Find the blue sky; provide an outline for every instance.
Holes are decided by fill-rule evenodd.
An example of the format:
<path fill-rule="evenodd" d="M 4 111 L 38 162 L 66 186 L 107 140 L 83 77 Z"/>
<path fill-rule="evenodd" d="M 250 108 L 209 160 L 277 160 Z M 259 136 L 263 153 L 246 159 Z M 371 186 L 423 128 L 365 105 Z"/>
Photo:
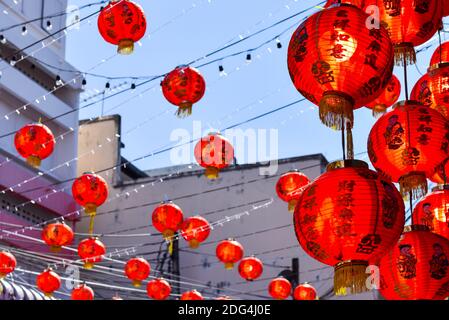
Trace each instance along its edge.
<path fill-rule="evenodd" d="M 286 61 L 288 43 L 295 27 L 279 38 L 283 46 L 280 50 L 274 41 L 253 52 L 251 64 L 245 63 L 246 53 L 221 61 L 228 76 L 220 76 L 218 70 L 219 62 L 200 69 L 206 80 L 207 88 L 204 98 L 194 107 L 192 117 L 180 119 L 173 115 L 177 108 L 167 102 L 160 91 L 159 81 L 107 101 L 104 107 L 106 111 L 137 94 L 141 90 L 155 86 L 150 91 L 109 113 L 119 113 L 122 117 L 122 133 L 126 132 L 149 117 L 167 112 L 146 123 L 142 127 L 122 137 L 126 147 L 122 154 L 129 160 L 141 156 L 169 143 L 172 131 L 181 128 L 192 131 L 193 121 L 201 121 L 204 129 L 226 127 L 291 102 L 301 97 L 292 84 L 288 73 Z M 185 0 L 153 1 L 139 0 L 147 16 L 148 27 L 146 36 L 141 42 L 142 46 L 136 45 L 134 54 L 127 56 L 118 56 L 91 71 L 110 76 L 137 76 L 161 74 L 221 47 L 231 40 L 235 40 L 261 29 L 308 7 L 320 3 L 320 0 Z M 330 161 L 341 157 L 340 134 L 326 127 L 319 121 L 317 108 L 311 109 L 312 103 L 305 102 L 242 126 L 241 129 L 277 129 L 279 136 L 279 158 L 318 153 L 323 153 Z M 83 23 L 78 31 L 70 31 L 67 38 L 67 60 L 81 70 L 86 70 L 115 53 L 116 48 L 103 40 L 98 32 L 95 18 L 89 23 Z M 210 59 L 255 47 L 277 35 L 294 24 L 298 25 L 304 14 L 218 54 Z M 363 108 L 355 112 L 355 124 L 354 133 L 355 153 L 366 151 L 366 141 L 369 131 L 375 120 L 368 109 Z M 434 37 L 432 48 L 418 55 L 418 65 L 409 67 L 409 90 L 420 76 L 419 71 L 425 72 L 432 53 L 438 42 Z M 140 168 L 147 169 L 170 165 L 169 152 L 134 163 Z M 101 104 L 81 110 L 80 119 L 97 116 L 101 113 Z M 103 90 L 106 80 L 88 77 L 88 91 Z M 84 5 L 86 0 L 69 0 L 70 5 Z M 246 162 L 247 156 L 236 154 L 239 163 Z M 402 80 L 401 68 L 395 68 L 395 74 Z M 87 9 L 80 12 L 83 17 L 94 9 Z M 112 86 L 124 81 L 111 81 Z M 240 109 L 252 103 L 251 107 Z"/>

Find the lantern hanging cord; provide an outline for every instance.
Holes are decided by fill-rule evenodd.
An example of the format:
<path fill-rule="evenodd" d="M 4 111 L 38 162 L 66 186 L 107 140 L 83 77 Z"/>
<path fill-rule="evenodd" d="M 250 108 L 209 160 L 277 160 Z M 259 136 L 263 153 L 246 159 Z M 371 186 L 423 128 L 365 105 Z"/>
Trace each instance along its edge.
<path fill-rule="evenodd" d="M 346 160 L 346 154 L 345 147 L 346 149 L 345 142 L 345 125 L 344 116 L 342 116 L 341 119 L 341 142 L 342 146 L 343 160 Z"/>
<path fill-rule="evenodd" d="M 404 54 L 403 61 L 404 79 L 404 86 L 406 101 L 410 100 L 409 99 L 408 84 L 407 66 L 406 60 L 406 56 Z"/>

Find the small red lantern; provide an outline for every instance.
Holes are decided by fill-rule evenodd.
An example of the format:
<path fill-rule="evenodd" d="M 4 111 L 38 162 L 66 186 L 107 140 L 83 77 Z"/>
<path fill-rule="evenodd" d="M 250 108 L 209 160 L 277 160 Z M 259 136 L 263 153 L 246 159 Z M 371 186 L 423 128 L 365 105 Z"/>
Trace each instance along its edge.
<path fill-rule="evenodd" d="M 78 246 L 78 254 L 84 262 L 84 269 L 91 269 L 94 267 L 94 263 L 98 263 L 102 261 L 103 256 L 106 252 L 106 248 L 104 244 L 96 237 L 91 237 L 81 241 Z"/>
<path fill-rule="evenodd" d="M 222 240 L 217 246 L 216 249 L 216 255 L 219 260 L 224 263 L 226 269 L 229 270 L 233 269 L 234 264 L 241 260 L 243 256 L 244 252 L 243 246 L 238 242 L 233 239 Z"/>
<path fill-rule="evenodd" d="M 280 300 L 284 300 L 288 298 L 291 295 L 292 287 L 291 283 L 286 279 L 282 277 L 278 277 L 270 281 L 268 289 L 270 295 L 275 299 Z"/>
<path fill-rule="evenodd" d="M 449 111 L 446 105 L 439 105 L 436 99 L 436 97 L 432 91 L 433 86 L 428 72 L 419 79 L 413 88 L 410 97 L 411 100 L 417 101 L 423 105 L 439 111 L 447 120 L 449 116 Z"/>
<path fill-rule="evenodd" d="M 72 290 L 71 297 L 72 300 L 94 300 L 94 291 L 88 286 L 83 283 L 77 286 Z"/>
<path fill-rule="evenodd" d="M 17 131 L 14 142 L 16 149 L 20 155 L 26 159 L 28 164 L 36 168 L 40 166 L 42 160 L 50 156 L 53 152 L 55 144 L 55 139 L 53 134 L 49 128 L 43 124 L 37 123 L 39 124 L 29 124 Z"/>
<path fill-rule="evenodd" d="M 368 153 L 371 161 L 376 170 L 382 174 L 383 178 L 400 184 L 401 193 L 405 198 L 411 193 L 414 200 L 427 194 L 427 182 L 426 178 L 430 178 L 434 173 L 439 165 L 449 156 L 449 125 L 445 118 L 437 111 L 426 107 L 415 101 L 405 101 L 397 103 L 393 110 L 385 114 L 374 124 L 369 135 L 368 144 Z"/>
<path fill-rule="evenodd" d="M 306 283 L 305 284 L 301 284 L 296 287 L 293 294 L 295 300 L 315 300 L 317 299 L 317 295 L 316 291 L 314 287 Z"/>
<path fill-rule="evenodd" d="M 379 269 L 380 279 L 380 292 L 383 297 L 388 300 L 442 300 L 449 296 L 449 291 L 441 290 L 449 280 L 449 240 L 431 232 L 427 227 L 420 225 L 405 226 L 404 232 L 399 241 L 380 261 Z"/>
<path fill-rule="evenodd" d="M 168 298 L 171 293 L 171 287 L 169 283 L 165 280 L 161 278 L 157 279 L 155 279 L 148 282 L 147 287 L 147 293 L 149 297 L 155 300 L 164 300 Z"/>
<path fill-rule="evenodd" d="M 44 291 L 45 296 L 50 297 L 52 296 L 54 291 L 58 290 L 61 284 L 61 280 L 58 274 L 57 274 L 50 268 L 48 268 L 45 270 L 37 276 L 37 281 L 36 279 L 37 286 L 43 293 Z"/>
<path fill-rule="evenodd" d="M 365 26 L 370 17 L 362 10 L 354 6 L 346 4 L 339 4 L 314 14 L 298 27 L 291 38 L 288 50 L 288 67 L 291 78 L 297 90 L 310 101 L 319 106 L 319 115 L 321 120 L 326 126 L 340 130 L 346 121 L 351 129 L 353 122 L 353 110 L 366 105 L 379 96 L 390 81 L 394 64 L 392 44 L 384 27 L 370 29 Z"/>
<path fill-rule="evenodd" d="M 169 239 L 174 236 L 175 232 L 178 231 L 182 224 L 183 220 L 183 213 L 180 207 L 170 201 L 166 201 L 161 203 L 160 205 L 155 208 L 152 214 L 152 222 L 153 226 L 162 234 L 165 239 Z"/>
<path fill-rule="evenodd" d="M 59 252 L 62 246 L 66 246 L 71 244 L 74 238 L 74 234 L 72 230 L 69 226 L 62 222 L 63 223 L 55 223 L 49 224 L 44 227 L 42 231 L 42 237 L 46 244 L 50 246 L 51 251 L 55 252 Z"/>
<path fill-rule="evenodd" d="M 434 100 L 435 106 L 430 106 L 442 113 L 447 119 L 449 116 L 449 62 L 447 63 L 442 63 L 434 65 L 428 69 L 429 81 L 429 88 L 431 93 Z"/>
<path fill-rule="evenodd" d="M 294 212 L 295 207 L 298 199 L 303 191 L 305 186 L 309 184 L 310 182 L 309 178 L 304 174 L 296 170 L 290 170 L 290 171 L 282 175 L 279 179 L 276 185 L 276 191 L 279 198 L 288 203 L 288 212 Z"/>
<path fill-rule="evenodd" d="M 449 41 L 445 42 L 438 47 L 433 54 L 430 61 L 430 67 L 431 67 L 437 64 L 444 63 L 449 63 Z M 446 5 L 445 7 L 449 8 L 449 6 Z"/>
<path fill-rule="evenodd" d="M 234 159 L 234 149 L 230 142 L 219 133 L 209 133 L 208 136 L 202 138 L 195 146 L 194 153 L 196 160 L 202 167 L 206 168 L 205 175 L 208 179 L 214 179 L 218 178 L 219 172 L 222 169 L 227 167 L 233 163 Z"/>
<path fill-rule="evenodd" d="M 433 232 L 448 239 L 449 239 L 449 185 L 442 185 L 434 188 L 431 193 L 427 194 L 415 207 L 413 211 L 412 220 L 417 223 L 428 227 Z"/>
<path fill-rule="evenodd" d="M 117 1 L 110 1 L 106 7 L 102 9 L 98 17 L 98 28 L 100 33 L 104 40 L 114 45 L 118 45 L 118 53 L 126 55 L 132 53 L 134 49 L 134 43 L 140 40 L 145 34 L 147 24 L 143 10 L 139 5 L 129 0 L 119 0 Z"/>
<path fill-rule="evenodd" d="M 150 265 L 145 259 L 141 258 L 133 258 L 129 260 L 128 261 L 125 266 L 125 273 L 128 278 L 133 281 L 133 286 L 137 287 L 141 287 L 141 282 L 146 279 L 150 275 L 151 267 Z"/>
<path fill-rule="evenodd" d="M 196 290 L 191 290 L 193 291 L 188 291 L 183 293 L 180 299 L 181 300 L 204 300 L 203 295 L 202 297 L 201 293 Z"/>
<path fill-rule="evenodd" d="M 168 74 L 161 83 L 163 95 L 172 104 L 178 106 L 177 116 L 182 117 L 191 115 L 193 104 L 197 103 L 204 95 L 206 87 L 205 80 L 198 70 L 189 66 L 179 66 Z"/>
<path fill-rule="evenodd" d="M 248 281 L 252 281 L 255 280 L 260 277 L 263 272 L 263 265 L 261 261 L 257 258 L 253 256 L 242 259 L 241 261 L 240 261 L 238 270 L 242 278 Z"/>
<path fill-rule="evenodd" d="M 372 109 L 373 113 L 373 116 L 377 117 L 385 113 L 389 107 L 393 106 L 398 100 L 400 96 L 401 90 L 401 86 L 400 82 L 397 77 L 393 75 L 389 83 L 380 96 L 366 106 L 368 108 Z"/>
<path fill-rule="evenodd" d="M 0 280 L 2 279 L 8 274 L 13 272 L 17 264 L 17 262 L 14 256 L 14 255 L 7 251 L 0 251 Z"/>
<path fill-rule="evenodd" d="M 189 242 L 189 246 L 194 249 L 199 247 L 200 243 L 205 241 L 208 237 L 210 233 L 210 225 L 206 219 L 200 216 L 193 216 L 195 217 L 190 217 L 185 220 L 184 221 L 181 227 L 181 234 L 184 239 Z"/>
<path fill-rule="evenodd" d="M 392 246 L 396 243 L 400 236 L 404 225 L 405 215 L 404 204 L 399 193 L 393 184 L 380 179 L 378 174 L 368 168 L 368 164 L 359 160 L 335 161 L 327 166 L 327 171 L 308 186 L 304 191 L 297 204 L 294 215 L 294 223 L 297 239 L 303 249 L 313 258 L 323 263 L 334 267 L 335 271 L 334 280 L 334 291 L 336 295 L 343 295 L 347 294 L 347 288 L 351 288 L 353 294 L 367 291 L 366 282 L 368 276 L 366 270 L 370 262 L 380 257 Z"/>

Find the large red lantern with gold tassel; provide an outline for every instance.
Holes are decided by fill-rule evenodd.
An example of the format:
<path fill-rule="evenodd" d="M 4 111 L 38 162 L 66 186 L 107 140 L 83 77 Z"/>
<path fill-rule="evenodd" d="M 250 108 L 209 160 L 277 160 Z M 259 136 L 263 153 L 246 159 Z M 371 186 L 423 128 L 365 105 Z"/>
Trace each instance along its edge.
<path fill-rule="evenodd" d="M 180 207 L 170 201 L 163 202 L 155 208 L 152 214 L 152 221 L 153 227 L 160 232 L 161 232 L 164 238 L 168 239 L 174 236 L 175 232 L 179 230 L 182 224 L 183 220 L 183 213 Z"/>
<path fill-rule="evenodd" d="M 306 283 L 305 284 L 301 284 L 296 287 L 294 291 L 293 296 L 295 300 L 315 300 L 317 299 L 317 295 L 316 291 L 314 287 Z"/>
<path fill-rule="evenodd" d="M 440 63 L 449 63 L 449 41 L 441 44 L 434 52 L 431 58 L 430 63 L 430 67 Z M 449 8 L 446 3 L 445 8 Z"/>
<path fill-rule="evenodd" d="M 106 248 L 104 244 L 96 237 L 91 237 L 81 241 L 78 246 L 78 254 L 84 262 L 84 269 L 92 269 L 95 263 L 102 262 L 103 256 L 106 252 Z"/>
<path fill-rule="evenodd" d="M 385 113 L 389 107 L 393 106 L 398 100 L 400 96 L 401 90 L 401 86 L 400 82 L 394 74 L 387 86 L 381 94 L 381 95 L 367 105 L 365 107 L 372 109 L 374 117 L 377 117 Z"/>
<path fill-rule="evenodd" d="M 14 255 L 7 251 L 2 250 L 4 251 L 0 251 L 0 280 L 4 278 L 7 275 L 14 271 L 15 268 L 17 264 L 16 257 L 15 259 Z"/>
<path fill-rule="evenodd" d="M 208 221 L 204 218 L 200 216 L 189 217 L 189 218 L 185 219 L 181 227 L 181 234 L 184 239 L 189 243 L 190 248 L 194 249 L 199 247 L 200 243 L 204 242 L 208 237 L 210 233 L 210 226 Z"/>
<path fill-rule="evenodd" d="M 327 171 L 308 186 L 304 191 L 297 204 L 294 215 L 294 221 L 296 236 L 301 246 L 310 256 L 323 263 L 335 267 L 334 284 L 334 290 L 337 295 L 346 295 L 347 288 L 351 288 L 352 293 L 359 293 L 367 290 L 365 283 L 367 278 L 366 270 L 370 262 L 383 255 L 399 238 L 403 228 L 405 218 L 404 206 L 401 196 L 393 184 L 381 180 L 376 172 L 370 170 L 365 162 L 357 160 L 335 161 L 327 166 Z"/>
<path fill-rule="evenodd" d="M 293 213 L 297 202 L 305 186 L 309 184 L 310 182 L 309 178 L 304 174 L 296 170 L 292 170 L 280 176 L 276 186 L 276 191 L 279 198 L 288 203 L 288 210 Z"/>
<path fill-rule="evenodd" d="M 187 116 L 192 113 L 192 106 L 200 100 L 204 96 L 206 85 L 204 78 L 197 69 L 189 66 L 179 66 L 165 76 L 164 80 L 161 83 L 163 95 L 172 104 L 178 107 L 177 115 L 181 117 Z"/>
<path fill-rule="evenodd" d="M 45 226 L 42 231 L 42 237 L 45 243 L 50 246 L 51 251 L 56 252 L 60 251 L 62 246 L 66 246 L 71 244 L 74 238 L 74 234 L 72 229 L 69 226 L 62 222 L 63 223 L 52 223 Z"/>
<path fill-rule="evenodd" d="M 421 199 L 414 209 L 412 219 L 415 223 L 427 226 L 432 232 L 449 239 L 449 185 L 441 185 L 434 188 L 431 193 L 427 194 L 425 197 Z"/>
<path fill-rule="evenodd" d="M 46 126 L 40 123 L 35 124 L 29 124 L 20 129 L 15 135 L 14 142 L 17 152 L 26 159 L 28 164 L 36 168 L 40 166 L 42 160 L 50 156 L 53 152 L 55 144 L 55 139 L 50 129 Z"/>
<path fill-rule="evenodd" d="M 292 288 L 291 282 L 286 279 L 282 277 L 278 277 L 270 281 L 268 288 L 268 291 L 271 296 L 275 299 L 280 300 L 284 300 L 288 298 L 291 294 Z"/>
<path fill-rule="evenodd" d="M 44 291 L 45 296 L 50 297 L 53 295 L 53 292 L 59 289 L 61 284 L 61 280 L 58 274 L 54 272 L 51 268 L 48 268 L 45 270 L 37 276 L 36 281 L 37 286 L 43 293 Z"/>
<path fill-rule="evenodd" d="M 71 300 L 81 300 L 83 301 L 94 300 L 94 291 L 88 286 L 84 283 L 82 283 L 74 288 L 72 291 L 71 296 Z"/>
<path fill-rule="evenodd" d="M 422 225 L 413 225 L 405 227 L 404 232 L 397 244 L 390 249 L 387 253 L 380 261 L 379 269 L 380 279 L 380 292 L 383 297 L 388 300 L 442 300 L 449 296 L 449 291 L 441 290 L 449 281 L 449 240 L 434 233 L 430 232 L 428 228 Z"/>
<path fill-rule="evenodd" d="M 165 280 L 161 278 L 160 278 L 149 281 L 147 285 L 147 293 L 149 297 L 155 300 L 164 300 L 168 298 L 171 292 L 171 287 L 169 283 Z"/>
<path fill-rule="evenodd" d="M 123 54 L 131 54 L 134 49 L 134 43 L 140 40 L 145 34 L 147 24 L 143 10 L 139 5 L 129 0 L 120 0 L 116 1 L 110 1 L 106 7 L 102 9 L 98 17 L 98 28 L 102 37 L 108 42 L 118 46 L 118 53 Z"/>
<path fill-rule="evenodd" d="M 209 133 L 208 136 L 202 138 L 196 145 L 194 151 L 195 158 L 199 165 L 206 168 L 205 175 L 207 179 L 214 179 L 218 178 L 220 170 L 227 167 L 233 163 L 234 159 L 234 149 L 229 140 L 218 133 Z"/>
<path fill-rule="evenodd" d="M 429 68 L 428 72 L 429 78 L 429 88 L 434 100 L 435 106 L 430 106 L 437 110 L 441 113 L 447 118 L 449 118 L 449 62 L 447 63 L 442 63 L 436 64 Z"/>
<path fill-rule="evenodd" d="M 244 252 L 243 246 L 238 242 L 233 239 L 222 240 L 217 246 L 216 249 L 216 255 L 219 260 L 224 263 L 226 269 L 229 270 L 233 269 L 234 264 L 241 260 L 243 256 Z"/>
<path fill-rule="evenodd" d="M 180 300 L 204 300 L 203 295 L 202 297 L 201 293 L 196 290 L 191 290 L 193 291 L 188 291 L 183 293 L 180 298 Z"/>
<path fill-rule="evenodd" d="M 251 281 L 255 280 L 261 276 L 263 272 L 263 264 L 261 260 L 253 256 L 249 257 L 247 257 L 242 259 L 239 264 L 238 270 L 241 277 L 247 281 Z"/>
<path fill-rule="evenodd" d="M 395 105 L 394 109 L 381 117 L 374 125 L 369 135 L 368 142 L 368 153 L 372 164 L 384 179 L 399 183 L 401 193 L 405 198 L 412 192 L 412 198 L 416 199 L 423 196 L 427 193 L 427 179 L 432 176 L 437 168 L 449 155 L 449 127 L 448 123 L 441 113 L 425 106 L 415 101 L 404 101 Z"/>
<path fill-rule="evenodd" d="M 301 94 L 313 103 L 319 106 L 319 113 L 321 121 L 328 126 L 339 130 L 345 125 L 342 116 L 351 128 L 353 123 L 353 110 L 366 105 L 380 95 L 390 81 L 393 68 L 393 48 L 385 28 L 369 29 L 365 26 L 369 16 L 364 11 L 352 5 L 342 4 L 317 12 L 300 25 L 291 38 L 288 50 L 288 69 L 294 85 Z"/>
<path fill-rule="evenodd" d="M 129 279 L 133 281 L 133 286 L 138 287 L 140 287 L 143 280 L 147 279 L 150 274 L 151 268 L 150 264 L 144 259 L 139 257 L 137 258 L 133 258 L 127 261 L 127 262 L 125 266 L 125 274 Z"/>

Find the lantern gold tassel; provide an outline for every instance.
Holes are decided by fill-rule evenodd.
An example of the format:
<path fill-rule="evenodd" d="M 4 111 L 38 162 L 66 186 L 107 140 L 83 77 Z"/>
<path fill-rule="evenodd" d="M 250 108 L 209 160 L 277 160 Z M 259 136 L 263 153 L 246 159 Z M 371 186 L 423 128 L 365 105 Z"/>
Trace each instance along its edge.
<path fill-rule="evenodd" d="M 213 179 L 217 179 L 219 175 L 219 169 L 214 167 L 207 167 L 205 171 L 205 174 L 206 178 L 211 180 Z"/>
<path fill-rule="evenodd" d="M 288 211 L 293 213 L 295 210 L 296 205 L 298 201 L 297 199 L 293 199 L 289 201 L 288 202 Z"/>
<path fill-rule="evenodd" d="M 407 199 L 411 193 L 413 200 L 421 198 L 427 194 L 428 188 L 426 177 L 425 173 L 419 172 L 412 172 L 399 178 L 400 189 L 401 195 L 402 193 L 403 198 Z"/>
<path fill-rule="evenodd" d="M 385 114 L 387 109 L 385 104 L 378 104 L 374 106 L 372 110 L 372 114 L 374 118 L 379 118 L 384 114 Z"/>
<path fill-rule="evenodd" d="M 368 262 L 364 261 L 355 261 L 347 261 L 339 263 L 335 266 L 334 283 L 334 291 L 335 295 L 340 296 L 348 294 L 348 288 L 351 294 L 355 294 L 365 292 L 369 290 L 366 284 L 366 282 L 369 276 L 367 272 Z"/>
<path fill-rule="evenodd" d="M 91 236 L 93 234 L 95 215 L 96 217 L 96 212 L 97 206 L 94 204 L 88 203 L 90 204 L 86 204 L 85 208 L 85 212 L 90 218 L 89 225 L 89 229 L 88 231 Z"/>
<path fill-rule="evenodd" d="M 353 138 L 352 131 L 351 127 L 347 125 L 346 128 L 347 150 L 347 158 L 351 160 L 354 159 L 354 151 Z"/>
<path fill-rule="evenodd" d="M 395 64 L 398 66 L 404 66 L 404 61 L 407 65 L 411 65 L 416 63 L 416 53 L 414 47 L 412 43 L 401 43 L 394 46 L 394 54 Z"/>
<path fill-rule="evenodd" d="M 39 157 L 31 155 L 26 160 L 29 165 L 35 168 L 39 168 L 41 164 L 41 159 Z"/>
<path fill-rule="evenodd" d="M 191 115 L 192 114 L 192 110 L 193 104 L 189 102 L 182 102 L 178 107 L 176 114 L 178 118 L 185 118 Z"/>
<path fill-rule="evenodd" d="M 119 41 L 118 45 L 118 49 L 117 51 L 119 54 L 126 55 L 132 54 L 134 50 L 134 41 L 129 39 L 123 39 Z"/>
<path fill-rule="evenodd" d="M 351 97 L 343 93 L 332 91 L 324 94 L 319 104 L 319 116 L 322 123 L 331 128 L 335 130 L 342 130 L 342 120 L 341 122 L 342 115 L 345 120 L 347 126 L 349 122 L 350 127 L 352 128 L 354 116 L 353 115 L 353 107 L 354 103 Z"/>
<path fill-rule="evenodd" d="M 172 255 L 173 253 L 173 241 L 174 231 L 170 229 L 164 230 L 162 234 L 164 239 L 169 242 L 168 249 L 169 254 Z"/>

